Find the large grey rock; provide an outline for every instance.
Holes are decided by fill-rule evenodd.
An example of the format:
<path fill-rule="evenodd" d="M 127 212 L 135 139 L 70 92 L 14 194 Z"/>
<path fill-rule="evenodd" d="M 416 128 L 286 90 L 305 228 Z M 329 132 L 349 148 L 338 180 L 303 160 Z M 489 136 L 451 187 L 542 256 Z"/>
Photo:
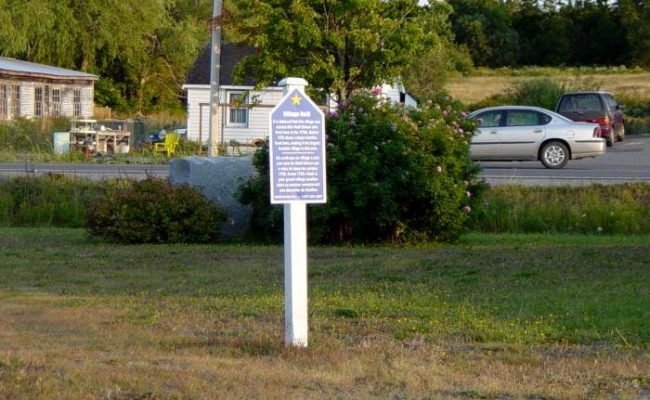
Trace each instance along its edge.
<path fill-rule="evenodd" d="M 242 206 L 234 197 L 235 190 L 243 183 L 255 175 L 256 171 L 252 164 L 252 159 L 248 157 L 188 157 L 172 160 L 169 169 L 169 179 L 172 184 L 187 184 L 197 189 L 207 198 L 223 207 L 227 215 L 227 222 L 223 225 L 221 233 L 225 237 L 230 238 L 242 235 L 248 229 L 251 213 L 250 208 Z"/>

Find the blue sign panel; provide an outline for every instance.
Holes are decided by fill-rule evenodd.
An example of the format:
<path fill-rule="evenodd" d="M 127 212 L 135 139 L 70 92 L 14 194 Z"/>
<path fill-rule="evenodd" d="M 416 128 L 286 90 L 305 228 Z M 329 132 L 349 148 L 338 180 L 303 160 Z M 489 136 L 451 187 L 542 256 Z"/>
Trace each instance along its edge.
<path fill-rule="evenodd" d="M 326 203 L 325 125 L 323 113 L 313 101 L 303 93 L 296 89 L 286 95 L 283 99 L 272 111 L 270 117 L 270 166 L 271 204 L 300 202 L 307 203 Z"/>

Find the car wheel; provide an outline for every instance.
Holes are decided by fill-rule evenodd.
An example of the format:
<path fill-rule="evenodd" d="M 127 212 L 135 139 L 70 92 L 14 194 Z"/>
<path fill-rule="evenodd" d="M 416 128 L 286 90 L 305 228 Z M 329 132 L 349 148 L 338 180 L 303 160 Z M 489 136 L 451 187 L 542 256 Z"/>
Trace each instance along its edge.
<path fill-rule="evenodd" d="M 616 141 L 621 142 L 624 140 L 625 130 L 625 129 L 624 125 L 621 125 L 619 132 L 616 137 Z"/>
<path fill-rule="evenodd" d="M 606 146 L 608 147 L 612 147 L 615 139 L 615 136 L 613 126 L 611 129 L 610 127 L 609 135 L 606 139 Z"/>
<path fill-rule="evenodd" d="M 563 168 L 567 163 L 569 159 L 569 151 L 566 145 L 560 142 L 556 141 L 552 141 L 545 144 L 542 148 L 540 154 L 540 159 L 543 165 L 547 168 L 552 169 L 556 169 Z"/>

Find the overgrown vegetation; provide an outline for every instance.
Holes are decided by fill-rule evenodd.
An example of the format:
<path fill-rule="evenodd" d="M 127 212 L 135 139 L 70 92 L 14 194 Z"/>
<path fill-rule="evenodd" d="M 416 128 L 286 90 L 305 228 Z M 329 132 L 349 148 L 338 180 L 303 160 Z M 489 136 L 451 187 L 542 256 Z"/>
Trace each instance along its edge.
<path fill-rule="evenodd" d="M 478 182 L 478 167 L 469 160 L 468 148 L 473 129 L 472 123 L 464 118 L 457 105 L 446 100 L 425 102 L 418 110 L 382 103 L 372 96 L 357 95 L 327 118 L 327 163 L 328 203 L 309 208 L 310 239 L 317 243 L 454 240 L 464 231 L 466 218 L 480 194 L 481 186 Z M 253 207 L 252 232 L 266 240 L 278 240 L 281 230 L 281 207 L 269 205 L 269 191 L 268 154 L 265 150 L 257 153 L 253 161 L 260 174 L 241 188 L 240 200 Z"/>
<path fill-rule="evenodd" d="M 220 225 L 225 219 L 225 214 L 218 206 L 210 202 L 198 191 L 186 185 L 174 186 L 162 180 L 150 178 L 140 181 L 119 181 L 104 188 L 101 195 L 92 201 L 86 217 L 86 228 L 90 234 L 115 242 L 126 243 L 198 243 L 213 242 L 217 240 Z"/>
<path fill-rule="evenodd" d="M 598 90 L 600 87 L 600 83 L 588 78 L 567 78 L 561 79 L 546 77 L 533 79 L 517 81 L 513 83 L 511 88 L 502 93 L 491 96 L 469 107 L 472 110 L 484 107 L 507 104 L 535 106 L 544 108 L 554 110 L 561 95 L 569 91 Z"/>
<path fill-rule="evenodd" d="M 561 95 L 570 91 L 581 91 L 600 90 L 603 83 L 589 76 L 567 76 L 559 75 L 554 78 L 550 77 L 544 77 L 513 81 L 510 87 L 502 92 L 489 96 L 476 103 L 472 104 L 468 108 L 473 110 L 485 107 L 508 104 L 535 106 L 554 110 Z M 625 115 L 625 128 L 626 134 L 641 134 L 650 132 L 650 100 L 640 95 L 626 92 L 617 97 L 617 101 L 623 106 Z"/>
<path fill-rule="evenodd" d="M 39 178 L 27 177 L 19 177 L 0 181 L 0 226 L 31 226 L 82 227 L 91 201 L 101 189 L 101 185 L 82 179 L 73 179 L 58 175 L 47 175 Z"/>
<path fill-rule="evenodd" d="M 596 185 L 588 187 L 535 187 L 503 186 L 493 187 L 485 193 L 482 206 L 473 214 L 473 229 L 483 232 L 508 233 L 568 233 L 605 234 L 650 234 L 650 184 L 625 184 L 617 186 L 611 185 L 606 186 Z"/>
<path fill-rule="evenodd" d="M 488 188 L 469 214 L 468 230 L 478 232 L 505 233 L 578 233 L 603 235 L 608 234 L 650 234 L 650 184 L 625 184 L 605 186 L 596 185 L 585 187 L 544 187 L 500 186 Z M 13 178 L 0 181 L 0 226 L 83 227 L 94 197 L 107 187 L 129 185 L 125 183 L 106 182 L 98 183 L 55 175 L 48 175 L 36 178 L 32 177 Z M 263 226 L 264 220 L 254 219 L 253 229 L 265 229 L 264 236 L 273 233 L 276 241 L 280 240 L 280 208 L 273 208 L 273 212 L 267 215 L 269 224 L 277 224 L 271 229 Z M 310 226 L 322 232 L 324 227 L 313 227 L 317 222 L 310 219 Z M 310 212 L 317 211 L 320 206 L 310 207 Z M 167 188 L 160 193 L 161 198 Z"/>
<path fill-rule="evenodd" d="M 144 137 L 137 135 L 132 131 L 130 153 L 106 154 L 99 153 L 88 155 L 79 150 L 72 149 L 68 152 L 63 154 L 55 154 L 53 144 L 53 132 L 66 132 L 70 130 L 70 119 L 64 118 L 21 119 L 0 122 L 0 162 L 22 161 L 33 162 L 61 162 L 84 163 L 156 163 L 167 162 L 168 158 L 165 154 L 153 152 L 152 146 L 147 132 L 158 132 L 162 129 L 180 125 L 180 115 L 167 115 L 163 113 L 158 113 L 137 120 L 142 127 Z M 196 142 L 182 139 L 175 156 L 198 155 L 201 151 L 201 146 Z"/>

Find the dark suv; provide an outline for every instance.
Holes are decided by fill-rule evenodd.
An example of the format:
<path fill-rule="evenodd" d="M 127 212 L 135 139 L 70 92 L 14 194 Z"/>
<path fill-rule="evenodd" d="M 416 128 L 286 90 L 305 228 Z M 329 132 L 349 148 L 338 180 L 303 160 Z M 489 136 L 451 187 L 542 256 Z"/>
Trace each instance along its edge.
<path fill-rule="evenodd" d="M 602 137 L 606 139 L 607 146 L 612 146 L 614 140 L 619 141 L 623 141 L 624 137 L 624 115 L 621 107 L 610 93 L 599 91 L 592 91 L 588 92 L 579 92 L 567 93 L 561 96 L 556 108 L 556 112 L 572 120 L 584 122 L 598 123 L 601 127 Z"/>

